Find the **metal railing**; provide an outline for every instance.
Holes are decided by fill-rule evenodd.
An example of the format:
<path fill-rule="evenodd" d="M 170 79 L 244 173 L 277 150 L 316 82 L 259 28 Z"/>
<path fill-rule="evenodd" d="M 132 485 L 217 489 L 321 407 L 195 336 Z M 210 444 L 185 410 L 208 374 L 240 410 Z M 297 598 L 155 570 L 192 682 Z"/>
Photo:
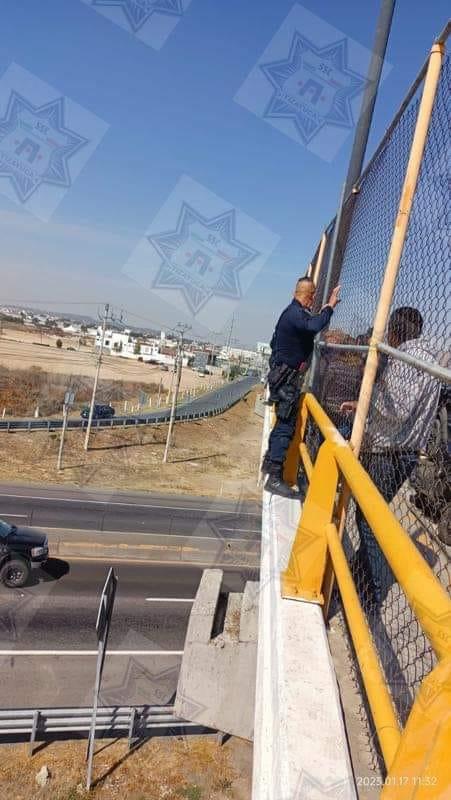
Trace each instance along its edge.
<path fill-rule="evenodd" d="M 85 737 L 89 734 L 93 711 L 89 706 L 79 708 L 57 708 L 0 710 L 0 743 L 28 741 L 30 746 L 31 755 L 36 741 L 45 741 L 57 738 Z M 173 715 L 173 706 L 114 706 L 97 708 L 96 733 L 101 734 L 102 738 L 113 738 L 119 736 L 127 736 L 130 745 L 135 738 L 143 738 L 156 730 L 182 734 L 189 733 L 212 733 L 212 731 L 196 723 L 179 719 Z"/>
<path fill-rule="evenodd" d="M 175 419 L 179 422 L 190 421 L 213 416 L 223 413 L 245 396 L 258 383 L 258 379 L 254 377 L 246 377 L 233 382 L 193 400 L 179 405 L 177 409 Z M 169 422 L 170 414 L 170 408 L 166 411 L 158 411 L 146 414 L 126 415 L 116 416 L 110 419 L 93 419 L 91 427 L 97 428 L 125 427 L 137 425 L 163 424 Z M 25 430 L 53 430 L 63 428 L 63 419 L 0 419 L 0 431 Z M 89 420 L 75 418 L 68 418 L 67 423 L 67 429 L 86 429 Z"/>
<path fill-rule="evenodd" d="M 285 479 L 291 483 L 296 482 L 299 467 L 303 466 L 309 483 L 288 565 L 281 577 L 283 597 L 318 603 L 327 607 L 333 580 L 336 580 L 367 699 L 387 773 L 381 793 L 382 800 L 431 797 L 445 797 L 450 788 L 449 757 L 451 750 L 451 717 L 449 701 L 451 688 L 451 599 L 354 454 L 350 444 L 342 437 L 313 395 L 308 393 L 301 398 L 296 435 L 289 450 L 285 466 Z M 360 599 L 339 529 L 343 508 L 341 490 L 344 484 L 358 505 L 425 635 L 434 651 L 435 666 L 423 679 L 404 727 L 399 720 L 392 689 L 381 663 L 377 643 Z M 309 452 L 308 432 L 314 424 L 321 441 L 316 457 Z"/>

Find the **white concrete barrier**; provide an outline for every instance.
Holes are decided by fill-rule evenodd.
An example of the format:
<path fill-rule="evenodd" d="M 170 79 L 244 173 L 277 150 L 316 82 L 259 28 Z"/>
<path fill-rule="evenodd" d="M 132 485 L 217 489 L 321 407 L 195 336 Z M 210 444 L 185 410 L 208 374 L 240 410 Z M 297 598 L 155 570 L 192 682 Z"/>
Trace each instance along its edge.
<path fill-rule="evenodd" d="M 301 601 L 281 599 L 280 573 L 287 564 L 301 509 L 299 501 L 288 500 L 263 492 L 263 507 L 256 690 L 254 733 L 254 763 L 252 800 L 331 800 L 356 800 L 357 797 L 334 669 L 329 649 L 322 610 L 319 605 Z M 269 434 L 270 412 L 268 407 L 265 419 L 265 436 Z"/>

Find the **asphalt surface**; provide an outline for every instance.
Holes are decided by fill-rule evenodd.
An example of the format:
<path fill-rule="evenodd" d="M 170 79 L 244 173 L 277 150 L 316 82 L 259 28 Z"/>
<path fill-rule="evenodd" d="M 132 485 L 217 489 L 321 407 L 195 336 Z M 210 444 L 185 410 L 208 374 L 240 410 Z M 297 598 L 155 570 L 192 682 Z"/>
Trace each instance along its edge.
<path fill-rule="evenodd" d="M 220 499 L 151 493 L 128 493 L 74 489 L 63 487 L 49 487 L 2 484 L 0 488 L 0 517 L 19 526 L 30 526 L 38 528 L 61 528 L 115 532 L 154 533 L 170 535 L 252 539 L 261 534 L 261 510 L 256 502 L 227 501 Z"/>
<path fill-rule="evenodd" d="M 99 599 L 110 561 L 60 559 L 52 558 L 42 572 L 34 573 L 31 584 L 20 590 L 0 589 L 0 708 L 29 708 L 91 705 L 97 646 L 95 630 Z M 260 540 L 261 510 L 256 502 L 234 502 L 220 499 L 152 493 L 135 493 L 5 484 L 0 488 L 0 517 L 16 524 L 60 533 L 69 542 L 75 537 L 95 542 L 104 539 L 107 544 L 118 539 L 131 548 L 158 539 L 170 550 L 170 543 L 185 537 L 199 548 L 199 560 L 204 552 L 231 538 L 240 548 Z M 170 703 L 176 688 L 191 605 L 188 601 L 194 598 L 203 570 L 203 565 L 120 561 L 116 565 L 118 586 L 105 667 L 101 700 L 102 705 L 119 704 Z M 224 591 L 241 591 L 247 579 L 257 579 L 257 572 L 244 566 L 224 567 Z M 244 563 L 241 555 L 236 553 L 237 563 Z"/>
<path fill-rule="evenodd" d="M 42 575 L 36 574 L 34 584 L 20 590 L 0 589 L 0 708 L 87 705 L 91 704 L 97 648 L 95 629 L 99 599 L 109 565 L 93 561 L 62 561 L 51 559 Z M 114 566 L 119 579 L 108 648 L 103 685 L 102 704 L 166 703 L 170 701 L 176 687 L 191 603 L 182 601 L 194 598 L 202 573 L 202 567 L 191 565 L 131 564 L 121 562 Z M 255 570 L 239 569 L 224 570 L 224 591 L 241 591 L 247 579 L 257 579 Z"/>

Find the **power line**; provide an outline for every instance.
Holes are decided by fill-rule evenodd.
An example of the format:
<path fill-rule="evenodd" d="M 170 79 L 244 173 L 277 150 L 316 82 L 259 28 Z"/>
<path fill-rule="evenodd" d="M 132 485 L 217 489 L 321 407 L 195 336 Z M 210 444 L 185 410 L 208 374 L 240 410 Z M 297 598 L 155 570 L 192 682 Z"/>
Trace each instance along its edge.
<path fill-rule="evenodd" d="M 16 305 L 30 305 L 34 304 L 47 305 L 87 305 L 98 306 L 101 301 L 93 302 L 92 300 L 88 301 L 77 301 L 55 300 L 44 300 L 40 299 L 32 300 L 23 300 L 11 299 L 5 298 L 7 299 L 2 299 L 2 305 L 8 303 Z"/>

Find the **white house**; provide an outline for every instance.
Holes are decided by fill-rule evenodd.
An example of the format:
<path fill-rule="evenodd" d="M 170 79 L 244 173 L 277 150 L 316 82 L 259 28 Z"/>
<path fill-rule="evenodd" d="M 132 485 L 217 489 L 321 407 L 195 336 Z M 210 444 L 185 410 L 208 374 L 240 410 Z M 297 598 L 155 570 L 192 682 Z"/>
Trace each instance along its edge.
<path fill-rule="evenodd" d="M 271 354 L 271 348 L 269 343 L 257 342 L 257 353 L 258 353 L 264 356 L 270 356 Z"/>
<path fill-rule="evenodd" d="M 78 335 L 81 333 L 81 324 L 71 322 L 71 323 L 64 324 L 63 329 L 64 333 L 70 333 Z"/>
<path fill-rule="evenodd" d="M 104 344 L 104 350 L 109 352 L 110 354 L 136 360 L 141 359 L 145 362 L 154 361 L 160 364 L 170 365 L 174 365 L 176 350 L 175 346 L 168 352 L 168 347 L 165 343 L 165 339 L 144 338 L 140 337 L 128 330 L 120 332 L 111 329 L 105 331 Z M 102 329 L 100 326 L 96 332 L 96 338 L 95 345 L 98 349 L 101 343 Z M 185 352 L 183 358 L 183 365 L 186 366 L 191 355 L 190 353 Z M 167 352 L 160 352 L 163 348 Z"/>

